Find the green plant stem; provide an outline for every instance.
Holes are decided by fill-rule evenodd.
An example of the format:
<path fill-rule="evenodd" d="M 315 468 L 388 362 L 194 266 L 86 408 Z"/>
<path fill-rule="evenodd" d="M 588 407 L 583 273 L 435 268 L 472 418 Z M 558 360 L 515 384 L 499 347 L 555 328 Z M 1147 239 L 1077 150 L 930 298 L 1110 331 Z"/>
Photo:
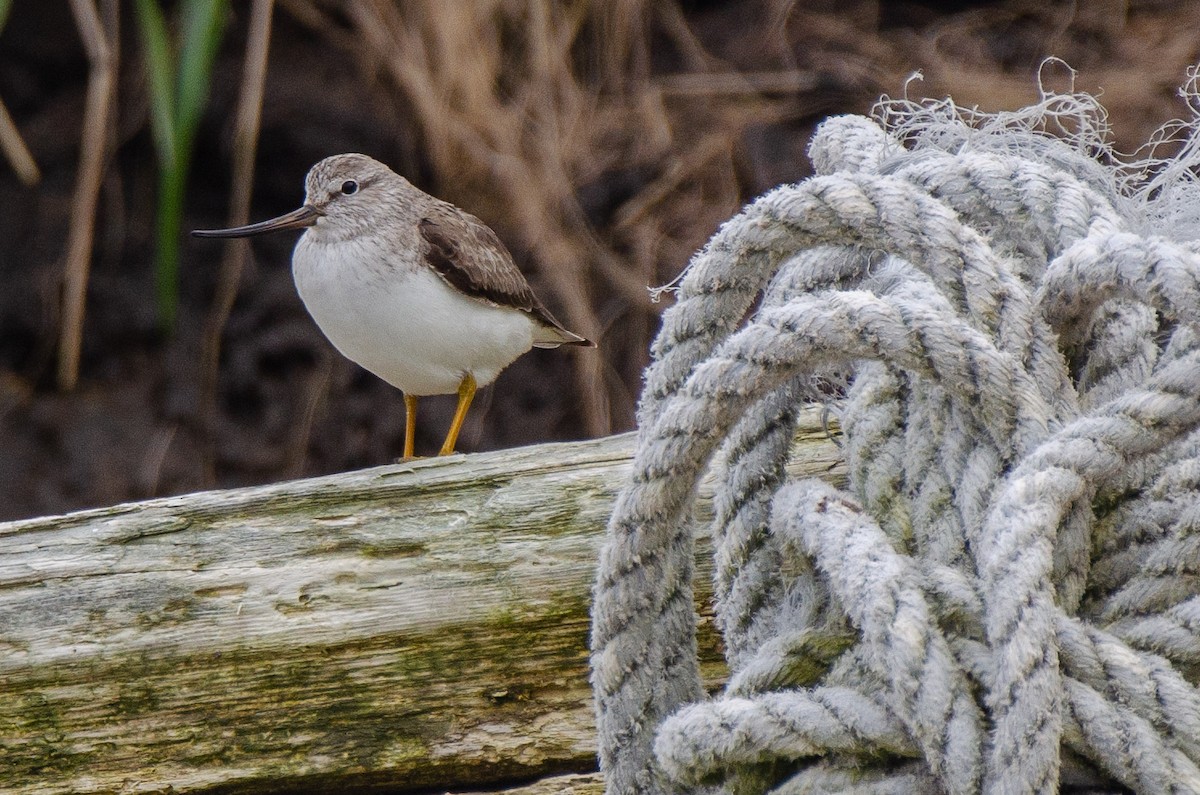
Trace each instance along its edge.
<path fill-rule="evenodd" d="M 146 61 L 150 93 L 150 116 L 159 166 L 156 241 L 156 294 L 160 324 L 167 335 L 173 332 L 178 306 L 180 243 L 187 172 L 190 163 L 195 134 L 206 103 L 213 63 L 221 36 L 227 0 L 188 0 L 180 6 L 181 26 L 177 47 L 173 46 L 165 17 L 157 0 L 138 0 L 135 7 Z"/>
<path fill-rule="evenodd" d="M 173 331 L 177 312 L 179 285 L 179 263 L 180 257 L 179 238 L 181 233 L 187 169 L 176 164 L 160 163 L 157 206 L 156 275 L 156 293 L 160 324 L 164 333 L 169 334 Z"/>

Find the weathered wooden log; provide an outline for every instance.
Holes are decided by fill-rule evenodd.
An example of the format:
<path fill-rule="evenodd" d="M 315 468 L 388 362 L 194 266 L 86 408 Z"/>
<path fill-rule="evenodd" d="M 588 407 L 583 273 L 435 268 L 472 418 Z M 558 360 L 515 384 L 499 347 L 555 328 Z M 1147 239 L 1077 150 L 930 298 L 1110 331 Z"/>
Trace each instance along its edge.
<path fill-rule="evenodd" d="M 629 471 L 633 439 L 629 436 L 421 461 L 269 486 L 194 494 L 0 525 L 0 789 L 7 793 L 206 791 L 258 793 L 380 788 L 468 789 L 595 769 L 591 695 L 587 677 L 589 602 L 596 556 L 615 494 Z M 840 457 L 813 410 L 804 417 L 791 467 L 798 473 L 837 478 Z M 703 627 L 701 642 L 713 681 L 721 677 L 718 641 Z M 584 777 L 577 791 L 594 791 L 596 780 Z M 700 583 L 708 582 L 702 539 Z"/>

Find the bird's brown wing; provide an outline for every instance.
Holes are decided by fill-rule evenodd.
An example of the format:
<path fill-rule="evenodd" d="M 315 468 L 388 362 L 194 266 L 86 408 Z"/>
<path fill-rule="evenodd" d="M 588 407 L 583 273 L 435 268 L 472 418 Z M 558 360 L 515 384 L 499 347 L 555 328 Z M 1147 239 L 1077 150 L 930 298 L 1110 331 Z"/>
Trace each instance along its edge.
<path fill-rule="evenodd" d="M 477 218 L 449 205 L 435 205 L 418 224 L 420 234 L 425 244 L 423 254 L 425 262 L 454 287 L 466 295 L 504 306 L 514 307 L 528 312 L 547 325 L 562 328 L 540 302 L 515 264 L 509 252 L 494 231 Z"/>

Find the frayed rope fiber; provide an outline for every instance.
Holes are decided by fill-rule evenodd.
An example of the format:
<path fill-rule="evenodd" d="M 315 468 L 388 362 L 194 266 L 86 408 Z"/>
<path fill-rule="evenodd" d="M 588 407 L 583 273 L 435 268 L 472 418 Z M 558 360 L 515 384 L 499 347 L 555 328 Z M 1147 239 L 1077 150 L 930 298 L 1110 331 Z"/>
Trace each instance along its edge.
<path fill-rule="evenodd" d="M 1103 109 L 1090 95 L 1044 93 L 1042 102 L 1018 112 L 986 114 L 944 102 L 881 101 L 874 116 L 827 119 L 810 144 L 817 176 L 773 190 L 726 223 L 691 263 L 655 342 L 641 405 L 633 475 L 618 497 L 601 557 L 594 602 L 592 663 L 601 761 L 609 793 L 887 793 L 1200 792 L 1200 256 L 1199 121 L 1179 122 L 1156 139 L 1181 145 L 1171 157 L 1124 163 L 1111 152 Z M 715 472 L 715 607 L 731 673 L 723 692 L 709 698 L 701 688 L 695 633 L 692 506 L 698 481 L 710 464 Z M 822 398 L 839 418 L 850 482 L 846 490 L 784 474 L 799 408 Z M 1183 96 L 1197 108 L 1195 74 Z"/>

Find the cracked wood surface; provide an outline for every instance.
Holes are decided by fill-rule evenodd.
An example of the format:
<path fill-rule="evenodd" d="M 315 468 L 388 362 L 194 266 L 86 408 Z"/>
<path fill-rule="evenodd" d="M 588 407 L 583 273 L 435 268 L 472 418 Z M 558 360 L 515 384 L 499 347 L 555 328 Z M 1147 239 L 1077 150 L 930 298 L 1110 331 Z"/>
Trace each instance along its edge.
<path fill-rule="evenodd" d="M 5 793 L 172 792 L 270 793 L 433 788 L 476 791 L 508 781 L 529 781 L 528 792 L 556 791 L 557 782 L 578 781 L 580 793 L 597 791 L 594 776 L 547 778 L 595 770 L 595 748 L 587 660 L 590 592 L 597 555 L 613 500 L 630 469 L 633 435 L 414 462 L 260 487 L 200 493 L 0 525 L 0 787 Z M 813 409 L 803 415 L 790 468 L 796 474 L 841 479 L 840 457 Z M 714 682 L 722 677 L 718 639 L 704 620 L 699 638 L 707 676 Z M 711 565 L 704 531 L 698 543 L 698 605 L 708 604 Z M 701 488 L 698 517 L 707 519 L 710 489 Z"/>

